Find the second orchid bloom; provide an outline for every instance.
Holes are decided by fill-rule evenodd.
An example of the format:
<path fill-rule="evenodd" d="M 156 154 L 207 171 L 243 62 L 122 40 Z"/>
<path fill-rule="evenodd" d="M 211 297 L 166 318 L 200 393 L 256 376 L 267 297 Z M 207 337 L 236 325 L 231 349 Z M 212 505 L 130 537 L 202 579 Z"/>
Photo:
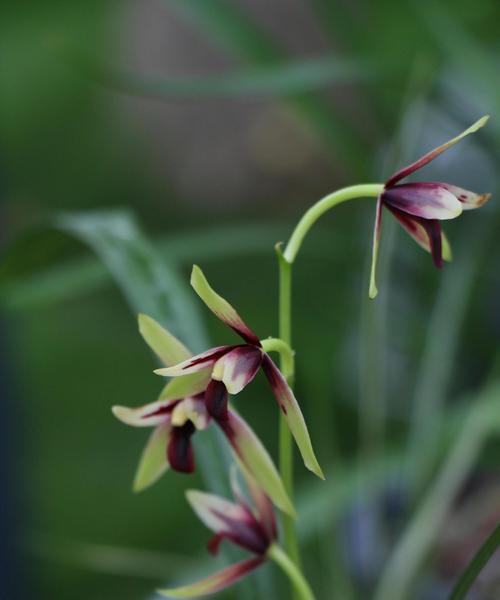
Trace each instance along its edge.
<path fill-rule="evenodd" d="M 203 353 L 180 362 L 174 366 L 156 370 L 157 374 L 175 377 L 187 375 L 210 369 L 210 380 L 205 390 L 205 403 L 209 414 L 224 428 L 228 418 L 228 396 L 239 393 L 244 387 L 250 383 L 261 368 L 268 379 L 275 397 L 299 449 L 306 467 L 323 479 L 323 474 L 314 453 L 308 431 L 300 408 L 291 389 L 279 369 L 264 350 L 258 337 L 245 323 L 233 307 L 223 298 L 212 289 L 199 267 L 193 266 L 191 278 L 191 285 L 210 310 L 221 320 L 243 338 L 244 344 L 215 347 Z"/>

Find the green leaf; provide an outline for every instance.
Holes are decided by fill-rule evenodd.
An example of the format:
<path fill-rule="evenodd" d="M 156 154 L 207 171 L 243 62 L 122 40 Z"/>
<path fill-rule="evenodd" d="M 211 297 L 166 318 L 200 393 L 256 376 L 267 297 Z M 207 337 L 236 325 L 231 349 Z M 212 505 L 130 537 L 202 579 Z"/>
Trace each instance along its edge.
<path fill-rule="evenodd" d="M 97 78 L 107 85 L 129 93 L 170 99 L 187 98 L 237 97 L 260 96 L 285 96 L 308 92 L 312 90 L 330 87 L 335 84 L 342 84 L 369 80 L 377 75 L 375 67 L 359 61 L 326 56 L 298 61 L 243 69 L 236 72 L 202 77 L 178 76 L 170 76 L 153 78 L 114 69 L 96 73 Z"/>
<path fill-rule="evenodd" d="M 286 55 L 262 29 L 254 23 L 251 17 L 233 4 L 225 0 L 166 0 L 165 4 L 168 8 L 173 9 L 189 20 L 205 33 L 209 39 L 222 48 L 230 55 L 250 65 L 270 65 L 282 63 L 286 59 Z M 336 165 L 343 161 L 360 172 L 366 170 L 365 152 L 364 145 L 343 116 L 338 114 L 325 97 L 311 92 L 289 95 L 284 100 L 286 104 L 317 136 L 332 152 Z"/>
<path fill-rule="evenodd" d="M 465 599 L 468 592 L 481 571 L 500 546 L 500 522 L 481 546 L 459 579 L 448 600 L 460 600 Z"/>
<path fill-rule="evenodd" d="M 167 327 L 192 348 L 200 348 L 207 345 L 198 311 L 187 288 L 167 260 L 161 260 L 140 230 L 132 215 L 125 211 L 61 214 L 55 220 L 56 227 L 75 236 L 88 245 L 96 252 L 118 283 L 134 311 L 148 314 Z"/>

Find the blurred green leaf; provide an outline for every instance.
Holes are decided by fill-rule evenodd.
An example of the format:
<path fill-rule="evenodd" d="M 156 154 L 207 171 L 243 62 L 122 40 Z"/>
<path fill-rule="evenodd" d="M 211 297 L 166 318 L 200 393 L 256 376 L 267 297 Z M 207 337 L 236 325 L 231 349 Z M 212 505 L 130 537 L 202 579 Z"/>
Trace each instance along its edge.
<path fill-rule="evenodd" d="M 458 581 L 451 594 L 448 600 L 461 600 L 465 598 L 474 582 L 486 564 L 500 546 L 500 523 L 499 523 L 478 550 Z"/>
<path fill-rule="evenodd" d="M 277 65 L 261 66 L 257 68 L 241 70 L 233 73 L 207 76 L 191 77 L 186 76 L 150 77 L 117 70 L 109 70 L 97 73 L 97 77 L 105 84 L 129 93 L 173 99 L 183 98 L 218 97 L 284 96 L 306 92 L 335 85 L 369 80 L 379 75 L 373 65 L 356 61 L 326 56 L 322 57 L 300 60 Z"/>
<path fill-rule="evenodd" d="M 207 347 L 207 342 L 197 305 L 189 291 L 188 285 L 182 281 L 173 267 L 165 258 L 161 259 L 143 235 L 131 214 L 125 211 L 60 214 L 55 220 L 56 227 L 76 237 L 92 248 L 106 266 L 121 289 L 135 313 L 144 313 L 156 319 L 195 351 L 199 351 Z"/>
<path fill-rule="evenodd" d="M 163 0 L 166 6 L 175 10 L 195 24 L 200 29 L 205 32 L 212 42 L 247 64 L 260 65 L 280 64 L 286 60 L 286 54 L 279 49 L 272 39 L 253 22 L 251 17 L 226 0 Z M 326 146 L 336 153 L 336 164 L 343 161 L 351 168 L 356 168 L 360 174 L 366 172 L 365 150 L 359 136 L 341 115 L 337 115 L 335 110 L 324 96 L 311 93 L 304 93 L 287 96 L 286 103 L 309 127 Z"/>

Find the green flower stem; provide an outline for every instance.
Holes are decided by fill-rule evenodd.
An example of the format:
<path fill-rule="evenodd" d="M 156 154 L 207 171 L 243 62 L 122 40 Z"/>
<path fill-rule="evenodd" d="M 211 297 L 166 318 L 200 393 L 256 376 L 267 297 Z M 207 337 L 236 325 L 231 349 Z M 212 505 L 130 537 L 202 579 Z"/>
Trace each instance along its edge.
<path fill-rule="evenodd" d="M 278 564 L 289 579 L 294 589 L 296 598 L 299 600 L 315 600 L 312 590 L 294 561 L 286 554 L 280 546 L 276 544 L 272 544 L 269 549 L 267 555 L 277 564 Z"/>
<path fill-rule="evenodd" d="M 268 338 L 260 341 L 263 349 L 266 353 L 273 352 L 273 351 L 279 353 L 281 362 L 281 370 L 284 377 L 287 379 L 288 383 L 291 376 L 292 378 L 294 371 L 294 353 L 289 344 L 280 338 Z"/>
<path fill-rule="evenodd" d="M 353 199 L 365 197 L 377 197 L 383 190 L 383 184 L 363 184 L 344 188 L 324 197 L 306 211 L 293 232 L 284 252 L 279 243 L 276 247 L 279 265 L 279 330 L 280 340 L 290 348 L 292 347 L 292 329 L 291 325 L 292 303 L 292 265 L 298 253 L 302 243 L 310 228 L 324 213 L 338 204 Z M 293 448 L 291 434 L 285 419 L 281 415 L 280 422 L 279 447 L 280 455 L 279 460 L 280 474 L 286 490 L 293 502 Z M 283 515 L 282 519 L 285 547 L 290 558 L 296 565 L 300 566 L 300 556 L 294 520 L 287 515 Z M 281 360 L 280 367 L 289 385 L 293 388 L 295 373 L 294 369 L 293 352 L 291 359 L 286 353 L 280 352 Z"/>
<path fill-rule="evenodd" d="M 293 263 L 304 239 L 312 225 L 327 211 L 339 204 L 352 199 L 371 197 L 377 197 L 383 190 L 384 184 L 361 184 L 343 188 L 324 197 L 307 210 L 297 225 L 289 241 L 283 254 L 284 259 L 289 263 Z"/>

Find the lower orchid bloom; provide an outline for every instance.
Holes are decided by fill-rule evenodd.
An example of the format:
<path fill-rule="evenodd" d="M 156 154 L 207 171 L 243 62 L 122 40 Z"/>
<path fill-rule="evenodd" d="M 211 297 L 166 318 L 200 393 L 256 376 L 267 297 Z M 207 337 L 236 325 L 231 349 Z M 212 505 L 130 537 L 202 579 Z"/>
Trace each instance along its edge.
<path fill-rule="evenodd" d="M 372 263 L 369 295 L 373 299 L 377 294 L 375 275 L 382 216 L 382 207 L 386 207 L 396 218 L 401 225 L 420 246 L 430 252 L 437 267 L 442 267 L 442 260 L 451 260 L 451 252 L 447 239 L 441 230 L 440 221 L 456 218 L 465 210 L 479 208 L 490 198 L 492 194 L 477 194 L 448 183 L 434 182 L 422 182 L 398 183 L 403 179 L 420 169 L 463 138 L 481 128 L 487 121 L 489 117 L 485 116 L 459 135 L 424 155 L 415 162 L 399 170 L 388 179 L 377 201 L 375 225 L 374 230 Z"/>
<path fill-rule="evenodd" d="M 231 502 L 215 495 L 192 490 L 187 492 L 187 499 L 200 519 L 215 534 L 208 543 L 208 549 L 213 554 L 217 554 L 221 541 L 226 540 L 252 553 L 252 557 L 232 565 L 196 583 L 173 589 L 159 590 L 160 595 L 173 598 L 184 598 L 208 595 L 225 589 L 259 566 L 264 562 L 271 547 L 277 539 L 276 521 L 273 507 L 268 497 L 247 472 L 243 469 L 248 488 L 253 504 L 252 508 L 237 483 L 235 471 L 231 475 L 232 486 L 235 502 Z"/>
<path fill-rule="evenodd" d="M 264 350 L 258 337 L 245 323 L 233 307 L 211 288 L 200 268 L 195 265 L 192 270 L 191 285 L 210 310 L 221 320 L 243 338 L 244 344 L 215 347 L 203 353 L 185 360 L 173 366 L 156 370 L 158 375 L 178 377 L 199 372 L 210 368 L 210 380 L 205 391 L 205 400 L 208 413 L 223 426 L 227 417 L 228 396 L 239 392 L 250 383 L 261 367 L 270 383 L 272 390 L 300 451 L 306 467 L 320 477 L 324 477 L 313 450 L 309 434 L 301 411 L 293 392 L 280 371 L 271 358 Z"/>
<path fill-rule="evenodd" d="M 115 416 L 124 423 L 138 427 L 154 427 L 140 460 L 134 482 L 134 491 L 140 491 L 155 483 L 169 467 L 179 472 L 190 473 L 195 470 L 195 459 L 191 441 L 193 434 L 208 427 L 212 418 L 207 410 L 205 389 L 210 379 L 210 369 L 174 379 L 167 384 L 156 401 L 135 409 L 115 405 L 112 410 Z M 282 510 L 293 515 L 294 509 L 272 460 L 263 445 L 248 424 L 228 406 L 226 419 L 221 423 L 215 420 L 220 426 L 237 457 L 277 506 Z M 145 315 L 139 315 L 139 328 L 144 339 L 165 365 L 169 365 L 192 356 L 183 344 L 154 320 Z"/>

